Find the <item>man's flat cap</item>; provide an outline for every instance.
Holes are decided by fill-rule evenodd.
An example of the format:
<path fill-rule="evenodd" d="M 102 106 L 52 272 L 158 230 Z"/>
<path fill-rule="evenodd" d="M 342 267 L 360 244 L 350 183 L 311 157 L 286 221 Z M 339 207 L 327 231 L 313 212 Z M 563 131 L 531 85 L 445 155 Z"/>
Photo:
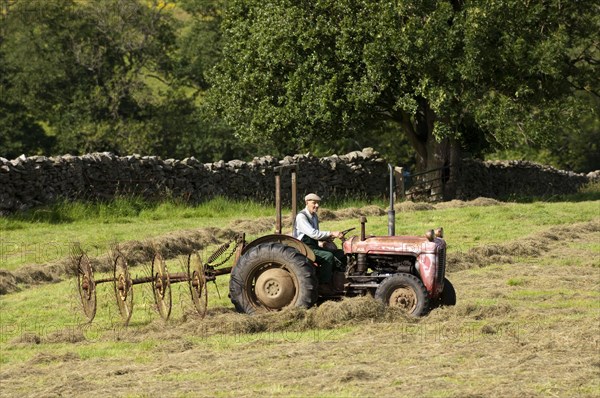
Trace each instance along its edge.
<path fill-rule="evenodd" d="M 308 200 L 317 201 L 321 201 L 321 198 L 317 195 L 313 193 L 310 193 L 304 197 L 305 201 L 310 201 Z"/>

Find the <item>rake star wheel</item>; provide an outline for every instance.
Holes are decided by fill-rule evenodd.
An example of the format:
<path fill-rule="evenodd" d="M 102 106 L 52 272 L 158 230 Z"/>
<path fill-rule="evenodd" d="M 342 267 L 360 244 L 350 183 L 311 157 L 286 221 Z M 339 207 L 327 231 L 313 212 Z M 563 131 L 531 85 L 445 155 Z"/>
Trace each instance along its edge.
<path fill-rule="evenodd" d="M 163 257 L 157 252 L 154 255 L 152 262 L 152 287 L 156 305 L 157 305 L 157 309 L 162 318 L 166 321 L 169 319 L 172 307 L 172 297 L 170 277 Z"/>
<path fill-rule="evenodd" d="M 129 273 L 127 263 L 125 258 L 122 254 L 118 254 L 115 258 L 114 263 L 114 279 L 113 281 L 116 300 L 124 325 L 127 326 L 131 317 L 133 309 L 133 283 Z"/>
<path fill-rule="evenodd" d="M 96 299 L 96 285 L 94 280 L 93 271 L 89 258 L 86 254 L 81 254 L 78 259 L 77 279 L 78 285 L 78 289 L 84 313 L 90 323 L 95 318 L 97 302 Z"/>
<path fill-rule="evenodd" d="M 188 283 L 193 304 L 201 318 L 205 317 L 207 309 L 207 283 L 205 275 L 205 268 L 198 253 L 193 253 L 188 256 L 187 263 Z"/>

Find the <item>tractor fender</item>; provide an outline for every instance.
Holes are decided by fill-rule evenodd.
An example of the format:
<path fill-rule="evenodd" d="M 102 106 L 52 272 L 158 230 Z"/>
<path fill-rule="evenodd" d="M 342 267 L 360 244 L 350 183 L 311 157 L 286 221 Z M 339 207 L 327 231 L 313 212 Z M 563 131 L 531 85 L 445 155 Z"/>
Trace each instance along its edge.
<path fill-rule="evenodd" d="M 274 242 L 289 246 L 294 248 L 301 254 L 308 258 L 312 263 L 316 262 L 316 258 L 313 251 L 303 242 L 291 236 L 282 234 L 272 234 L 263 236 L 254 240 L 245 246 L 242 251 L 241 255 L 243 255 L 250 249 L 261 244 Z"/>

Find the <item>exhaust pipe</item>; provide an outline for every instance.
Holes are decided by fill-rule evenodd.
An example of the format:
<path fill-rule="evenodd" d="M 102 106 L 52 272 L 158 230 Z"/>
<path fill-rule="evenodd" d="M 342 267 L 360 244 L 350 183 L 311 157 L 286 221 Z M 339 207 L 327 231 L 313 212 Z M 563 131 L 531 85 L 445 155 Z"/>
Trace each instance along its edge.
<path fill-rule="evenodd" d="M 395 236 L 395 220 L 394 199 L 395 189 L 394 170 L 392 165 L 388 163 L 389 175 L 389 187 L 390 203 L 390 207 L 388 211 L 388 236 Z"/>
<path fill-rule="evenodd" d="M 273 168 L 275 177 L 275 195 L 276 217 L 276 234 L 282 234 L 282 207 L 281 184 L 281 175 L 284 170 L 289 169 L 291 172 L 291 186 L 292 194 L 291 192 L 292 208 L 292 221 L 295 217 L 297 212 L 297 172 L 298 168 L 297 165 L 288 165 L 284 166 L 278 166 Z"/>
<path fill-rule="evenodd" d="M 281 192 L 281 167 L 274 167 L 275 181 L 275 196 L 276 218 L 276 234 L 282 234 L 282 215 Z"/>
<path fill-rule="evenodd" d="M 367 219 L 365 216 L 361 216 L 359 220 L 361 225 L 361 232 L 360 239 L 361 241 L 365 241 L 366 239 L 366 228 L 365 224 L 367 223 Z"/>

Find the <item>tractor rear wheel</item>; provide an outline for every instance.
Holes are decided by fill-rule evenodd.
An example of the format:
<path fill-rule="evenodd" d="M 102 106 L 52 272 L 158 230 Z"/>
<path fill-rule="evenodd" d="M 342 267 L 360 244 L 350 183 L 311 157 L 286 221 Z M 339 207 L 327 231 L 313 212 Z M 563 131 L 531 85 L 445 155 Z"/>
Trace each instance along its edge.
<path fill-rule="evenodd" d="M 422 281 L 413 275 L 409 274 L 397 274 L 384 279 L 375 292 L 375 298 L 382 301 L 387 305 L 400 308 L 408 314 L 415 317 L 425 315 L 429 308 L 429 299 L 427 291 Z"/>
<path fill-rule="evenodd" d="M 259 311 L 273 311 L 280 310 L 286 307 L 311 307 L 318 299 L 318 282 L 314 267 L 306 257 L 298 252 L 294 248 L 277 243 L 265 243 L 252 248 L 242 256 L 232 270 L 230 282 L 230 298 L 237 311 L 250 314 Z"/>

